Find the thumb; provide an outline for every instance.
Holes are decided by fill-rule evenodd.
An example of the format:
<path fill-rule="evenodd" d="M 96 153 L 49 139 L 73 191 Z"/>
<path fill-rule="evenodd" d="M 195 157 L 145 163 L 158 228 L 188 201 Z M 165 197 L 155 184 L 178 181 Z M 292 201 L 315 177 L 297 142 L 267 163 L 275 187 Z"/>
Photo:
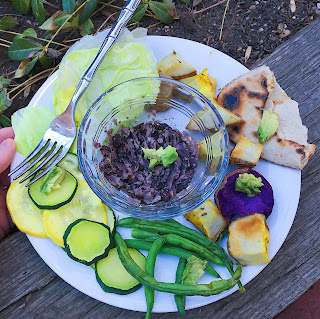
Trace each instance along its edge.
<path fill-rule="evenodd" d="M 10 138 L 9 138 L 5 140 L 0 144 L 0 173 L 4 172 L 7 167 L 9 166 L 12 161 L 16 151 L 16 144 L 14 140 Z"/>

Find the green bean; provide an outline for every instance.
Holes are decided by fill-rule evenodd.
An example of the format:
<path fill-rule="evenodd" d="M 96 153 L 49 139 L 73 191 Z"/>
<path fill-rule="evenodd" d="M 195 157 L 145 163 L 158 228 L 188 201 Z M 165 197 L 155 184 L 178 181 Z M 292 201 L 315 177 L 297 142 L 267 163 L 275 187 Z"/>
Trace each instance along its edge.
<path fill-rule="evenodd" d="M 164 254 L 171 255 L 186 259 L 193 255 L 198 258 L 200 258 L 197 254 L 181 248 L 169 246 L 165 245 L 165 246 L 161 248 L 160 253 Z M 146 241 L 131 239 L 125 239 L 125 242 L 128 247 L 142 250 L 146 250 L 149 251 L 153 243 Z M 207 273 L 216 278 L 221 278 L 220 276 L 214 268 L 208 263 L 205 270 L 207 271 Z"/>
<path fill-rule="evenodd" d="M 163 237 L 159 237 L 161 238 L 156 239 L 153 243 L 148 254 L 146 262 L 146 267 L 145 271 L 147 275 L 154 277 L 154 272 L 156 259 L 159 252 L 165 243 L 165 238 Z M 154 303 L 154 291 L 151 287 L 145 286 L 145 294 L 147 306 L 147 310 L 145 318 L 150 319 L 150 317 Z"/>
<path fill-rule="evenodd" d="M 180 258 L 177 268 L 176 273 L 176 278 L 175 282 L 179 284 L 181 284 L 182 278 L 183 273 L 187 263 L 187 260 L 183 258 Z M 186 296 L 179 295 L 175 295 L 174 297 L 177 308 L 180 314 L 184 316 L 185 314 L 185 310 Z"/>
<path fill-rule="evenodd" d="M 134 218 L 135 217 L 128 217 L 118 221 L 117 226 L 129 228 L 135 227 L 141 229 L 147 229 L 153 231 L 161 232 L 166 234 L 170 234 L 170 233 L 179 235 L 185 238 L 192 238 L 192 240 L 205 247 L 209 250 L 216 254 L 223 260 L 226 267 L 231 275 L 234 275 L 233 264 L 229 257 L 223 248 L 216 243 L 212 241 L 206 237 L 196 231 L 185 226 L 172 219 L 167 220 L 163 221 L 152 221 Z M 239 290 L 241 293 L 245 293 L 245 289 L 239 280 Z"/>
<path fill-rule="evenodd" d="M 222 251 L 224 251 L 222 247 L 217 244 L 196 231 L 185 226 L 181 224 L 174 220 L 156 221 L 145 220 L 132 217 L 128 217 L 122 219 L 118 221 L 117 226 L 121 227 L 132 228 L 146 229 L 152 231 L 162 232 L 168 234 L 166 233 L 171 233 L 179 235 L 185 238 L 192 238 L 192 240 L 206 247 L 213 252 L 222 256 Z"/>
<path fill-rule="evenodd" d="M 175 294 L 180 295 L 189 295 L 191 296 L 196 295 L 207 296 L 217 294 L 234 287 L 241 277 L 242 268 L 239 264 L 237 268 L 232 277 L 226 280 L 221 280 L 213 281 L 208 284 L 203 284 L 191 285 L 171 283 L 159 282 L 151 276 L 147 275 L 135 262 L 131 257 L 129 253 L 126 245 L 120 234 L 117 231 L 115 235 L 115 240 L 119 257 L 124 267 L 127 271 L 130 274 L 142 284 L 152 289 L 157 291 Z"/>
<path fill-rule="evenodd" d="M 229 232 L 228 227 L 224 229 L 220 234 L 218 240 L 217 238 L 217 243 L 220 244 L 221 240 L 229 234 Z"/>
<path fill-rule="evenodd" d="M 224 266 L 224 262 L 216 255 L 203 246 L 196 243 L 188 239 L 182 237 L 175 234 L 167 234 L 163 236 L 165 236 L 168 244 L 192 251 L 194 252 L 215 264 L 219 265 Z M 135 238 L 144 239 L 148 239 L 153 240 L 160 237 L 158 234 L 144 230 L 136 229 L 138 228 L 132 228 L 132 236 Z"/>
<path fill-rule="evenodd" d="M 133 238 L 144 239 L 152 242 L 158 238 L 162 237 L 158 233 L 145 230 L 137 228 L 132 228 L 131 234 Z"/>

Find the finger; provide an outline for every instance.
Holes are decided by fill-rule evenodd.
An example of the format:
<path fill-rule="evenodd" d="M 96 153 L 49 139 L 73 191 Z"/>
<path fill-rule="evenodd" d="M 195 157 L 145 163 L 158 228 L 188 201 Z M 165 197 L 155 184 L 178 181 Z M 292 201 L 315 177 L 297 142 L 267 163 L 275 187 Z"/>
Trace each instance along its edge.
<path fill-rule="evenodd" d="M 4 230 L 0 227 L 0 241 L 4 238 L 6 234 L 5 234 Z"/>
<path fill-rule="evenodd" d="M 6 191 L 2 190 L 0 190 L 0 229 L 3 231 L 4 235 L 8 233 L 9 233 L 11 226 L 10 220 L 8 217 L 8 213 L 6 207 Z"/>
<path fill-rule="evenodd" d="M 15 136 L 14 132 L 12 128 L 13 127 L 6 127 L 8 128 L 4 128 L 0 129 L 0 144 L 5 140 L 9 138 L 13 139 Z"/>
<path fill-rule="evenodd" d="M 11 215 L 8 210 L 7 208 L 6 201 L 7 190 L 3 189 L 4 190 L 0 190 L 0 210 L 3 209 L 6 213 L 6 218 L 8 221 L 9 225 L 9 229 L 16 227 L 12 220 Z"/>
<path fill-rule="evenodd" d="M 10 138 L 8 138 L 0 144 L 0 155 L 1 153 L 0 160 L 0 174 L 5 171 L 12 161 L 16 151 L 16 144 L 14 140 Z"/>
<path fill-rule="evenodd" d="M 9 187 L 10 183 L 10 177 L 8 175 L 10 171 L 10 170 L 9 166 L 4 172 L 0 174 L 0 187 Z"/>

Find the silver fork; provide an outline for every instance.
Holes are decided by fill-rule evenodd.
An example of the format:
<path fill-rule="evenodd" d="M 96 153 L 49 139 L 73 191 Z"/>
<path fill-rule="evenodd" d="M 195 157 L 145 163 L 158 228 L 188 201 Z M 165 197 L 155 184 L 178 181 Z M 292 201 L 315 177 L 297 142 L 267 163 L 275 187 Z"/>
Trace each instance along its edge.
<path fill-rule="evenodd" d="M 129 21 L 141 0 L 128 0 L 121 12 L 116 22 L 105 39 L 92 63 L 82 77 L 70 102 L 66 110 L 59 116 L 52 121 L 44 136 L 38 145 L 25 160 L 20 163 L 10 174 L 14 180 L 20 177 L 31 169 L 37 164 L 39 165 L 30 173 L 20 180 L 20 184 L 37 173 L 48 164 L 49 164 L 42 172 L 34 177 L 26 186 L 32 184 L 43 176 L 66 155 L 72 144 L 76 135 L 76 127 L 74 117 L 75 108 L 79 99 L 90 83 L 95 73 L 103 59 L 118 37 L 123 28 Z M 34 159 L 30 164 L 27 163 Z"/>

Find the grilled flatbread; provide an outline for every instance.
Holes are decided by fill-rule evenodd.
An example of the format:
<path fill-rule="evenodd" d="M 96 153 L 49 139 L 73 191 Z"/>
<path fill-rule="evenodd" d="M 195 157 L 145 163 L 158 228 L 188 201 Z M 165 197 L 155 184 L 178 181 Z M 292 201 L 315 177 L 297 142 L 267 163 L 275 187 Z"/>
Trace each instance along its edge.
<path fill-rule="evenodd" d="M 230 110 L 245 121 L 244 123 L 238 123 L 228 127 L 229 137 L 232 142 L 236 143 L 241 135 L 253 142 L 258 142 L 257 131 L 262 117 L 263 111 L 271 109 L 279 115 L 279 127 L 276 133 L 264 144 L 261 157 L 266 160 L 282 165 L 298 169 L 302 169 L 306 164 L 315 151 L 315 145 L 307 143 L 307 128 L 303 125 L 299 114 L 298 103 L 289 98 L 276 81 L 272 72 L 267 66 L 262 66 L 243 75 L 232 81 L 223 88 L 220 92 L 217 99 L 219 104 Z"/>

